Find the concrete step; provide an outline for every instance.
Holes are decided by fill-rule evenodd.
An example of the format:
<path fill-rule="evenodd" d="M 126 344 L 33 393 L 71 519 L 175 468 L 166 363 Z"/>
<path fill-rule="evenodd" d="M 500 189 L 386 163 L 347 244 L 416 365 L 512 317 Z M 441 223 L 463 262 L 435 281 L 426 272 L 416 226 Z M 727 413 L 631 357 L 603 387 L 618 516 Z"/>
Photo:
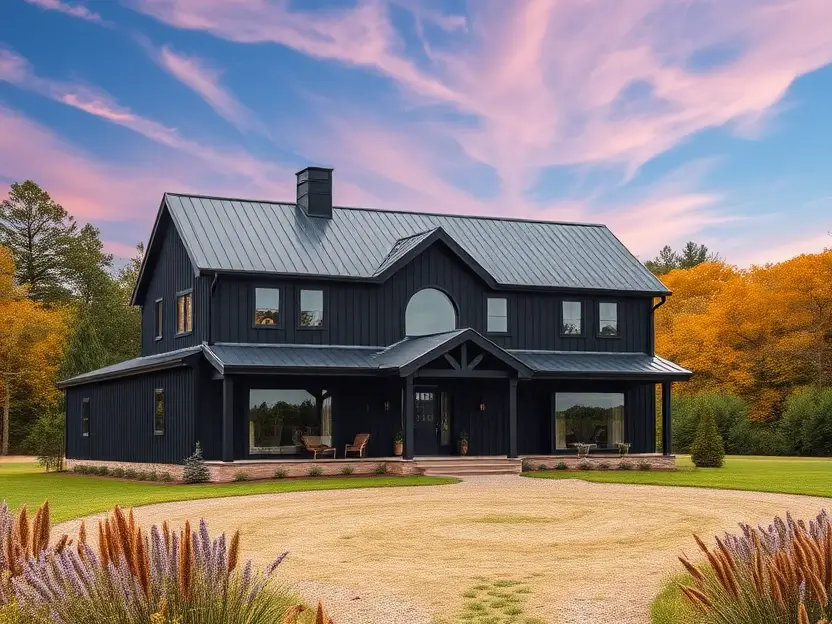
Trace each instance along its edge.
<path fill-rule="evenodd" d="M 422 469 L 425 476 L 452 476 L 461 477 L 483 475 L 520 475 L 520 468 L 506 467 L 450 467 L 444 468 L 439 467 Z"/>

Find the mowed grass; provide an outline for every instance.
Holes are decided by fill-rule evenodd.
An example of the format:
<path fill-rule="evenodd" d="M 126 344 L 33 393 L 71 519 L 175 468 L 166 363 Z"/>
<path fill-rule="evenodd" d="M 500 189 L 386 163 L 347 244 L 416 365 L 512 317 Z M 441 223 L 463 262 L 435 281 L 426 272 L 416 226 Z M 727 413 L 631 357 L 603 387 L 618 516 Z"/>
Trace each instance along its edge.
<path fill-rule="evenodd" d="M 592 482 L 694 487 L 752 491 L 832 497 L 832 459 L 822 458 L 727 456 L 723 468 L 696 468 L 688 456 L 677 456 L 678 471 L 544 471 L 523 473 L 525 477 L 557 479 L 581 479 Z M 634 456 L 631 461 L 638 462 Z"/>
<path fill-rule="evenodd" d="M 439 485 L 458 482 L 455 478 L 412 476 L 375 476 L 342 478 L 336 477 L 255 481 L 238 483 L 186 485 L 139 482 L 122 479 L 86 476 L 69 473 L 45 473 L 34 463 L 0 463 L 0 500 L 5 500 L 14 511 L 25 503 L 32 510 L 48 499 L 50 503 L 52 522 L 56 523 L 71 519 L 109 510 L 115 505 L 130 507 L 157 503 L 223 497 L 319 490 L 355 489 L 362 488 Z"/>

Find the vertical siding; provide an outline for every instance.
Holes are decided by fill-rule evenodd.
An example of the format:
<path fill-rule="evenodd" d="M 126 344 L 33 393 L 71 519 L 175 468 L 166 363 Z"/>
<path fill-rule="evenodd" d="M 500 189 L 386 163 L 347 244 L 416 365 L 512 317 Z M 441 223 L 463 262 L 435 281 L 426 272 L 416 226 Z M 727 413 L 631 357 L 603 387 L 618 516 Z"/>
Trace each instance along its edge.
<path fill-rule="evenodd" d="M 161 237 L 153 265 L 145 268 L 152 272 L 142 303 L 142 356 L 169 351 L 195 345 L 207 340 L 209 293 L 211 278 L 206 276 L 195 277 L 194 269 L 184 245 L 169 216 L 164 215 L 157 233 Z M 176 337 L 176 293 L 193 288 L 193 332 L 187 336 Z M 163 336 L 161 340 L 155 340 L 155 300 L 163 298 Z"/>
<path fill-rule="evenodd" d="M 440 243 L 427 250 L 381 285 L 353 282 L 265 279 L 255 280 L 231 276 L 221 276 L 216 294 L 215 340 L 226 342 L 325 344 L 346 344 L 385 346 L 402 339 L 405 334 L 404 316 L 407 303 L 412 295 L 422 288 L 435 287 L 447 292 L 457 306 L 459 327 L 471 327 L 486 335 L 486 297 L 490 295 L 508 298 L 509 334 L 489 336 L 503 348 L 557 350 L 650 352 L 650 297 L 579 297 L 584 303 L 585 329 L 583 337 L 560 337 L 560 304 L 564 299 L 575 300 L 574 296 L 533 291 L 493 291 Z M 254 290 L 256 286 L 280 287 L 283 323 L 280 328 L 253 328 Z M 322 288 L 325 293 L 325 328 L 318 330 L 298 329 L 297 308 L 300 288 Z M 597 307 L 598 301 L 618 301 L 620 337 L 602 338 L 597 336 Z"/>
<path fill-rule="evenodd" d="M 194 370 L 186 367 L 67 388 L 67 458 L 123 461 L 140 461 L 162 463 L 179 463 L 192 453 L 195 443 L 194 382 Z M 154 435 L 154 391 L 157 387 L 165 390 L 165 431 L 163 435 Z M 81 405 L 84 398 L 90 398 L 90 436 L 81 436 Z"/>

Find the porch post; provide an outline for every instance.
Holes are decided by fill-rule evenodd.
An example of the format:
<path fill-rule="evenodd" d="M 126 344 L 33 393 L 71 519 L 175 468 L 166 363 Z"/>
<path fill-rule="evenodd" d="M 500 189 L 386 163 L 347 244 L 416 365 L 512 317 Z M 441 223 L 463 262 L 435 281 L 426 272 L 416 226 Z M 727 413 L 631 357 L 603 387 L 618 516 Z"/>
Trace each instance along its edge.
<path fill-rule="evenodd" d="M 668 455 L 672 454 L 672 430 L 671 407 L 671 390 L 672 384 L 669 380 L 662 383 L 662 449 L 663 455 Z"/>
<path fill-rule="evenodd" d="M 415 446 L 414 433 L 415 429 L 414 420 L 415 406 L 414 401 L 415 401 L 413 385 L 413 376 L 410 375 L 405 378 L 404 391 L 405 395 L 404 400 L 405 419 L 404 434 L 404 459 L 414 459 Z"/>
<path fill-rule="evenodd" d="M 233 396 L 233 382 L 231 378 L 226 375 L 223 380 L 222 425 L 222 461 L 231 463 L 234 459 L 234 444 L 233 435 L 234 431 L 233 422 L 234 405 Z"/>
<path fill-rule="evenodd" d="M 508 458 L 516 458 L 518 455 L 517 432 L 517 388 L 518 380 L 512 377 L 509 381 L 509 426 L 508 430 L 509 436 Z"/>

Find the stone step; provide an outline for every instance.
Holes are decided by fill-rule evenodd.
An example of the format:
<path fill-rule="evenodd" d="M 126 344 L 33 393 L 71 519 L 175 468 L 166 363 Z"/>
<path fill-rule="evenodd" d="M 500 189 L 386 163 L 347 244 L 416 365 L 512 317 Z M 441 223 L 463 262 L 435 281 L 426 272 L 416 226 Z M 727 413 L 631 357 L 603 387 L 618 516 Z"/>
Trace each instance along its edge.
<path fill-rule="evenodd" d="M 447 469 L 439 468 L 428 468 L 423 470 L 424 476 L 451 476 L 460 477 L 484 475 L 520 475 L 520 468 L 502 467 L 479 467 L 457 468 L 448 467 Z"/>

